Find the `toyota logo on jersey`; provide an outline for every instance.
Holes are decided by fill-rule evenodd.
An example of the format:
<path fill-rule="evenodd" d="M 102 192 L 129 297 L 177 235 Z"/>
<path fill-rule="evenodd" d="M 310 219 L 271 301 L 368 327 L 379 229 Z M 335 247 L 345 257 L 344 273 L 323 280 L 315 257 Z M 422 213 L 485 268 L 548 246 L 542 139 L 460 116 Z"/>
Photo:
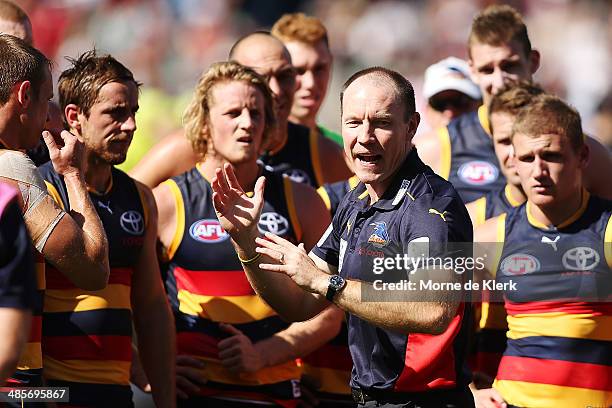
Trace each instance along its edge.
<path fill-rule="evenodd" d="M 258 223 L 258 228 L 261 233 L 269 232 L 278 235 L 283 235 L 287 233 L 289 229 L 289 223 L 287 219 L 283 216 L 275 212 L 266 212 L 262 214 Z"/>
<path fill-rule="evenodd" d="M 498 168 L 486 161 L 471 161 L 459 167 L 458 174 L 459 178 L 465 182 L 472 185 L 485 185 L 493 182 L 498 178 L 499 172 Z"/>
<path fill-rule="evenodd" d="M 124 231 L 132 235 L 141 235 L 144 231 L 144 224 L 142 215 L 136 211 L 131 210 L 125 212 L 121 214 L 120 219 L 120 225 Z"/>
<path fill-rule="evenodd" d="M 195 222 L 190 226 L 189 231 L 192 238 L 200 242 L 207 243 L 217 243 L 222 242 L 228 239 L 229 235 L 221 226 L 218 220 L 214 219 L 204 219 Z"/>

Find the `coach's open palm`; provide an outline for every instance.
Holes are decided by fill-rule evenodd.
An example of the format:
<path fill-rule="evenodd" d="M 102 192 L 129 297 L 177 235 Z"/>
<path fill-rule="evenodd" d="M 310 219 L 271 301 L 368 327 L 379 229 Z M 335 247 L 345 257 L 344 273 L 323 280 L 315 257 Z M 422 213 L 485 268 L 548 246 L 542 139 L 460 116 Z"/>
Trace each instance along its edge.
<path fill-rule="evenodd" d="M 257 180 L 252 198 L 248 196 L 241 187 L 230 164 L 225 164 L 223 169 L 217 169 L 216 174 L 211 183 L 213 191 L 213 201 L 217 217 L 223 229 L 240 245 L 244 241 L 252 242 L 253 238 L 257 235 L 257 225 L 263 206 L 263 195 L 265 178 L 261 177 Z"/>

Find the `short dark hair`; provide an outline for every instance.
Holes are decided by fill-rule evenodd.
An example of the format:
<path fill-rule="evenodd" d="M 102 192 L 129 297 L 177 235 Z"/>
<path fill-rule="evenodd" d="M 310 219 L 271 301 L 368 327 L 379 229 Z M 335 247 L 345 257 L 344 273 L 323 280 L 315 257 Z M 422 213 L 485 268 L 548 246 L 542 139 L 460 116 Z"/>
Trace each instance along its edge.
<path fill-rule="evenodd" d="M 512 7 L 507 5 L 493 5 L 488 7 L 476 16 L 473 21 L 468 41 L 468 55 L 471 55 L 471 47 L 475 44 L 484 44 L 494 46 L 498 46 L 515 41 L 521 45 L 526 57 L 532 50 L 532 46 L 528 35 L 527 28 L 520 13 Z"/>
<path fill-rule="evenodd" d="M 497 94 L 493 95 L 488 107 L 489 124 L 492 132 L 492 122 L 489 117 L 496 113 L 504 113 L 516 117 L 522 109 L 530 103 L 533 98 L 544 93 L 543 88 L 537 84 L 527 81 L 520 81 L 520 82 L 508 84 L 501 89 Z"/>
<path fill-rule="evenodd" d="M 512 132 L 513 136 L 517 133 L 523 134 L 529 137 L 538 137 L 543 134 L 557 134 L 566 136 L 569 140 L 572 147 L 577 151 L 584 145 L 584 137 L 581 124 L 581 119 L 579 113 L 572 107 L 557 96 L 546 94 L 542 94 L 533 98 L 530 103 L 521 109 L 514 123 Z"/>
<path fill-rule="evenodd" d="M 352 75 L 344 84 L 340 95 L 341 114 L 342 112 L 342 105 L 345 91 L 353 82 L 362 77 L 371 75 L 378 78 L 391 83 L 393 86 L 396 93 L 396 97 L 403 105 L 405 109 L 404 119 L 409 120 L 416 111 L 414 90 L 412 85 L 409 80 L 399 73 L 398 72 L 382 67 L 376 66 L 361 70 Z"/>
<path fill-rule="evenodd" d="M 45 77 L 46 70 L 50 70 L 51 66 L 51 61 L 38 50 L 23 40 L 11 35 L 5 34 L 0 34 L 0 105 L 4 105 L 9 99 L 13 86 L 18 83 L 26 81 L 30 81 L 33 93 L 38 95 L 40 88 Z"/>
<path fill-rule="evenodd" d="M 58 83 L 59 99 L 62 112 L 68 104 L 76 104 L 87 117 L 91 108 L 97 100 L 100 89 L 106 84 L 114 82 L 132 82 L 139 88 L 141 84 L 134 79 L 132 72 L 117 60 L 108 54 L 99 56 L 95 49 L 84 53 L 75 59 L 67 58 L 73 65 L 61 73 Z"/>

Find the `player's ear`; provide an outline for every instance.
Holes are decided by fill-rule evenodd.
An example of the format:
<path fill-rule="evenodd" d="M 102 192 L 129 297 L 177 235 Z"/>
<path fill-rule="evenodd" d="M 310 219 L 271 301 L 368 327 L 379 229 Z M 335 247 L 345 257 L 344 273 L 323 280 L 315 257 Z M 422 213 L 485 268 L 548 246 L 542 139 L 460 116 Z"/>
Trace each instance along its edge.
<path fill-rule="evenodd" d="M 81 125 L 79 116 L 81 112 L 80 108 L 74 104 L 67 104 L 64 110 L 64 113 L 66 121 L 70 129 L 75 129 L 80 135 L 81 131 Z"/>

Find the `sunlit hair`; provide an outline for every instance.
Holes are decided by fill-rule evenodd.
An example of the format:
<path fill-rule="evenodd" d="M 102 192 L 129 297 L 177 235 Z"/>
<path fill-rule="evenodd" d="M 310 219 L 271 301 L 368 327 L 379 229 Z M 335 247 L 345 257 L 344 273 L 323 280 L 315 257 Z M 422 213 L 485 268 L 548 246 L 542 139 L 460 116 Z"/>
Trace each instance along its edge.
<path fill-rule="evenodd" d="M 254 87 L 260 91 L 264 100 L 264 116 L 265 120 L 262 147 L 266 146 L 274 131 L 275 119 L 272 94 L 265 80 L 254 71 L 235 62 L 218 62 L 211 65 L 201 76 L 196 86 L 192 99 L 183 116 L 183 123 L 186 137 L 190 142 L 195 153 L 203 158 L 208 151 L 211 138 L 209 124 L 210 107 L 215 103 L 212 91 L 215 85 L 236 81 L 242 81 Z"/>
<path fill-rule="evenodd" d="M 305 15 L 304 13 L 292 13 L 290 14 L 285 14 L 273 25 L 271 32 L 277 38 L 284 42 L 296 41 L 313 45 L 317 44 L 319 41 L 323 41 L 329 47 L 327 31 L 321 20 L 315 17 Z"/>
<path fill-rule="evenodd" d="M 63 112 L 67 105 L 72 104 L 76 105 L 86 117 L 89 117 L 90 111 L 92 107 L 98 100 L 99 93 L 104 85 L 115 82 L 122 83 L 133 83 L 138 89 L 141 84 L 135 80 L 131 71 L 112 56 L 107 54 L 99 55 L 95 49 L 82 54 L 77 58 L 66 58 L 72 65 L 61 73 L 58 82 L 58 89 L 60 105 Z"/>
<path fill-rule="evenodd" d="M 488 7 L 476 16 L 473 21 L 468 41 L 468 55 L 471 55 L 471 49 L 474 44 L 484 44 L 492 46 L 499 46 L 510 43 L 514 41 L 521 45 L 525 56 L 528 56 L 532 49 L 526 26 L 520 13 L 509 5 L 493 5 Z"/>
<path fill-rule="evenodd" d="M 530 103 L 521 109 L 514 123 L 512 133 L 513 136 L 519 133 L 528 137 L 536 138 L 544 134 L 552 134 L 563 135 L 569 139 L 571 145 L 576 152 L 584 146 L 584 139 L 580 115 L 576 110 L 557 96 L 542 94 L 533 98 Z"/>
<path fill-rule="evenodd" d="M 501 89 L 497 94 L 493 95 L 488 107 L 489 120 L 494 113 L 502 113 L 510 115 L 514 117 L 517 116 L 521 109 L 528 105 L 534 97 L 544 93 L 544 90 L 537 84 L 527 81 L 519 81 L 521 82 L 508 84 Z M 488 123 L 492 124 L 491 119 Z"/>

